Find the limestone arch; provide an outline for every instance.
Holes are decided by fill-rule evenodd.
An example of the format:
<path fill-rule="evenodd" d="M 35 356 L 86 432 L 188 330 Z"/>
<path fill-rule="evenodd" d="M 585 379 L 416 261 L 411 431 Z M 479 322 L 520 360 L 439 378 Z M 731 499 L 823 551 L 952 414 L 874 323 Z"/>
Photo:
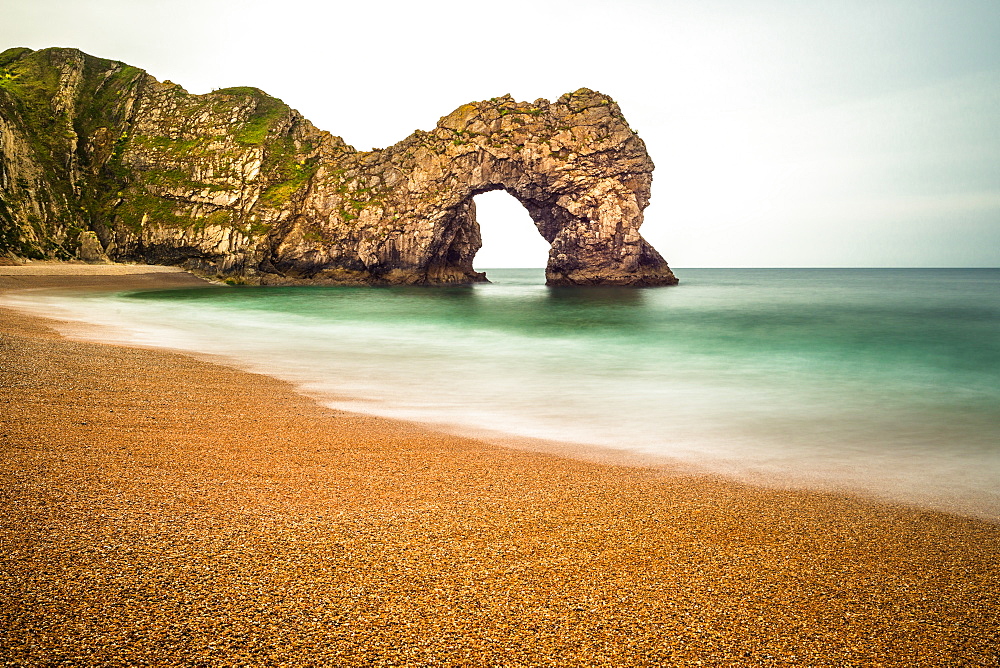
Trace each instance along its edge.
<path fill-rule="evenodd" d="M 664 285 L 677 282 L 666 263 L 638 233 L 648 203 L 653 165 L 642 142 L 611 97 L 585 88 L 564 95 L 555 101 L 518 102 L 508 95 L 460 106 L 429 131 L 419 130 L 388 148 L 359 152 L 339 137 L 317 128 L 287 105 L 256 88 L 236 87 L 193 96 L 176 84 L 159 81 L 142 71 L 70 49 L 13 50 L 4 61 L 30 79 L 60 82 L 45 95 L 6 90 L 11 114 L 1 114 L 17 150 L 0 156 L 0 171 L 27 176 L 0 182 L 0 198 L 9 203 L 4 214 L 14 233 L 7 248 L 39 256 L 91 255 L 95 234 L 105 255 L 115 261 L 176 264 L 201 273 L 253 283 L 422 284 L 482 281 L 471 265 L 480 244 L 472 193 L 501 186 L 522 203 L 550 247 L 546 275 L 550 284 Z M 68 142 L 35 123 L 68 100 L 78 101 L 64 109 L 73 137 Z M 113 103 L 95 104 L 97 91 Z"/>
<path fill-rule="evenodd" d="M 274 229 L 268 267 L 286 276 L 335 281 L 442 284 L 485 281 L 485 276 L 473 268 L 473 258 L 482 245 L 473 198 L 480 193 L 503 189 L 520 202 L 549 246 L 545 281 L 551 285 L 664 285 L 678 282 L 664 260 L 638 233 L 650 195 L 653 165 L 640 138 L 629 128 L 616 104 L 604 95 L 583 88 L 554 102 L 517 103 L 508 96 L 465 105 L 440 120 L 432 132 L 419 131 L 387 149 L 337 154 L 320 164 L 298 214 Z"/>
<path fill-rule="evenodd" d="M 454 190 L 450 199 L 454 200 L 441 224 L 441 247 L 433 248 L 428 266 L 439 269 L 431 272 L 431 282 L 447 282 L 450 275 L 458 280 L 481 281 L 486 277 L 473 269 L 473 260 L 482 243 L 477 221 L 474 198 L 479 194 L 500 190 L 507 192 L 524 207 L 542 238 L 549 244 L 545 281 L 551 285 L 655 285 L 677 283 L 665 261 L 637 232 L 647 202 L 651 175 L 626 173 L 608 177 L 591 169 L 584 176 L 556 185 L 547 171 L 533 169 L 523 163 L 513 162 L 498 163 L 492 156 L 480 154 L 481 162 L 466 172 L 465 183 Z"/>

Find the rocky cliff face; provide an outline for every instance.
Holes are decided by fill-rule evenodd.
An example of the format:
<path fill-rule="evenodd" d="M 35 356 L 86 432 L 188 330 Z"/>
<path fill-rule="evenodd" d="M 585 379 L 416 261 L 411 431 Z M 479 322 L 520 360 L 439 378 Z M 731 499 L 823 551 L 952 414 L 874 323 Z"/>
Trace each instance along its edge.
<path fill-rule="evenodd" d="M 640 138 L 628 127 L 617 105 L 608 97 L 584 88 L 552 102 L 520 103 L 507 96 L 465 105 L 441 119 L 433 131 L 418 131 L 390 148 L 359 153 L 340 138 L 319 130 L 288 106 L 255 88 L 230 88 L 199 96 L 119 62 L 95 58 L 71 49 L 12 49 L 0 54 L 0 253 L 34 257 L 85 258 L 174 264 L 205 273 L 264 285 L 306 281 L 337 283 L 453 283 L 486 280 L 471 264 L 481 244 L 473 198 L 478 193 L 504 188 L 524 205 L 551 248 L 547 270 L 549 284 L 663 285 L 677 282 L 664 260 L 637 232 L 648 201 L 653 165 Z"/>

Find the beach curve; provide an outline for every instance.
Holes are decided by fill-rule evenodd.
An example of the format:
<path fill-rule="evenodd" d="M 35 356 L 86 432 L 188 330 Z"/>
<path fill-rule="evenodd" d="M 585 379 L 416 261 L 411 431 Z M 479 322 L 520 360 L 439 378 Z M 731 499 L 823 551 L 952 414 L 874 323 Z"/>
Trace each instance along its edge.
<path fill-rule="evenodd" d="M 1000 635 L 1000 526 L 976 520 L 831 494 L 763 489 L 713 477 L 587 462 L 493 446 L 400 422 L 325 409 L 281 381 L 170 352 L 66 340 L 37 318 L 6 309 L 0 311 L 0 383 L 5 399 L 0 428 L 4 500 L 2 655 L 25 666 L 52 663 L 111 665 L 148 663 L 318 665 L 869 665 L 995 665 Z M 154 289 L 198 281 L 182 271 L 101 276 L 61 269 L 62 276 L 0 275 L 1 289 L 63 288 Z"/>

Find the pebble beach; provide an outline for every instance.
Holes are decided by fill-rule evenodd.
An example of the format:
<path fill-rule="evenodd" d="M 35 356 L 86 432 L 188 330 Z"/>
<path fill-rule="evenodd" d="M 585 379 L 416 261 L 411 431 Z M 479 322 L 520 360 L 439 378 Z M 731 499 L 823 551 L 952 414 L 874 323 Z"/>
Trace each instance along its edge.
<path fill-rule="evenodd" d="M 80 341 L 62 337 L 42 318 L 0 308 L 0 601 L 0 664 L 20 666 L 998 666 L 1000 661 L 1000 526 L 986 521 L 844 495 L 757 487 L 687 470 L 618 465 L 508 448 L 432 431 L 423 426 L 327 409 L 281 381 L 177 353 Z M 201 279 L 167 268 L 30 265 L 0 268 L 0 291 L 61 288 L 140 289 L 196 285 Z"/>

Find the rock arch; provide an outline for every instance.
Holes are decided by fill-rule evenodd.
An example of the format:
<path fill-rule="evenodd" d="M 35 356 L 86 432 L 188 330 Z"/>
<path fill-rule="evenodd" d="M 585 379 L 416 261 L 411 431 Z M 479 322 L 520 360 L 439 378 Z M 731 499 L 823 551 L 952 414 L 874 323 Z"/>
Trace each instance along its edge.
<path fill-rule="evenodd" d="M 253 283 L 454 283 L 486 280 L 471 264 L 481 242 L 473 199 L 477 193 L 503 188 L 522 203 L 550 248 L 546 277 L 551 285 L 664 285 L 678 282 L 662 258 L 638 233 L 649 198 L 653 165 L 640 138 L 629 128 L 617 104 L 605 95 L 584 88 L 549 102 L 520 103 L 507 96 L 465 105 L 441 119 L 433 131 L 418 131 L 391 147 L 361 152 L 312 124 L 282 102 L 254 88 L 229 88 L 199 96 L 119 62 L 95 58 L 74 49 L 11 49 L 0 54 L 0 188 L 0 255 L 103 258 L 179 265 L 203 273 Z"/>
<path fill-rule="evenodd" d="M 380 194 L 362 202 L 373 205 L 372 216 L 362 220 L 358 248 L 363 270 L 387 282 L 449 283 L 485 280 L 471 265 L 481 244 L 473 196 L 502 188 L 524 205 L 542 237 L 551 245 L 546 273 L 548 284 L 661 285 L 677 282 L 664 260 L 638 233 L 649 198 L 652 165 L 641 139 L 627 126 L 616 103 L 604 95 L 583 88 L 554 102 L 518 103 L 508 96 L 463 106 L 441 120 L 432 132 L 419 131 L 389 149 L 354 156 L 340 164 L 347 169 L 331 179 L 322 167 L 316 179 L 316 192 L 363 191 Z M 327 238 L 345 237 L 343 216 L 329 209 L 301 219 L 298 228 L 289 230 L 275 249 L 273 265 L 284 273 L 308 273 L 321 278 L 325 270 L 312 263 L 301 242 L 310 230 Z M 385 229 L 384 220 L 397 221 L 391 229 Z"/>

